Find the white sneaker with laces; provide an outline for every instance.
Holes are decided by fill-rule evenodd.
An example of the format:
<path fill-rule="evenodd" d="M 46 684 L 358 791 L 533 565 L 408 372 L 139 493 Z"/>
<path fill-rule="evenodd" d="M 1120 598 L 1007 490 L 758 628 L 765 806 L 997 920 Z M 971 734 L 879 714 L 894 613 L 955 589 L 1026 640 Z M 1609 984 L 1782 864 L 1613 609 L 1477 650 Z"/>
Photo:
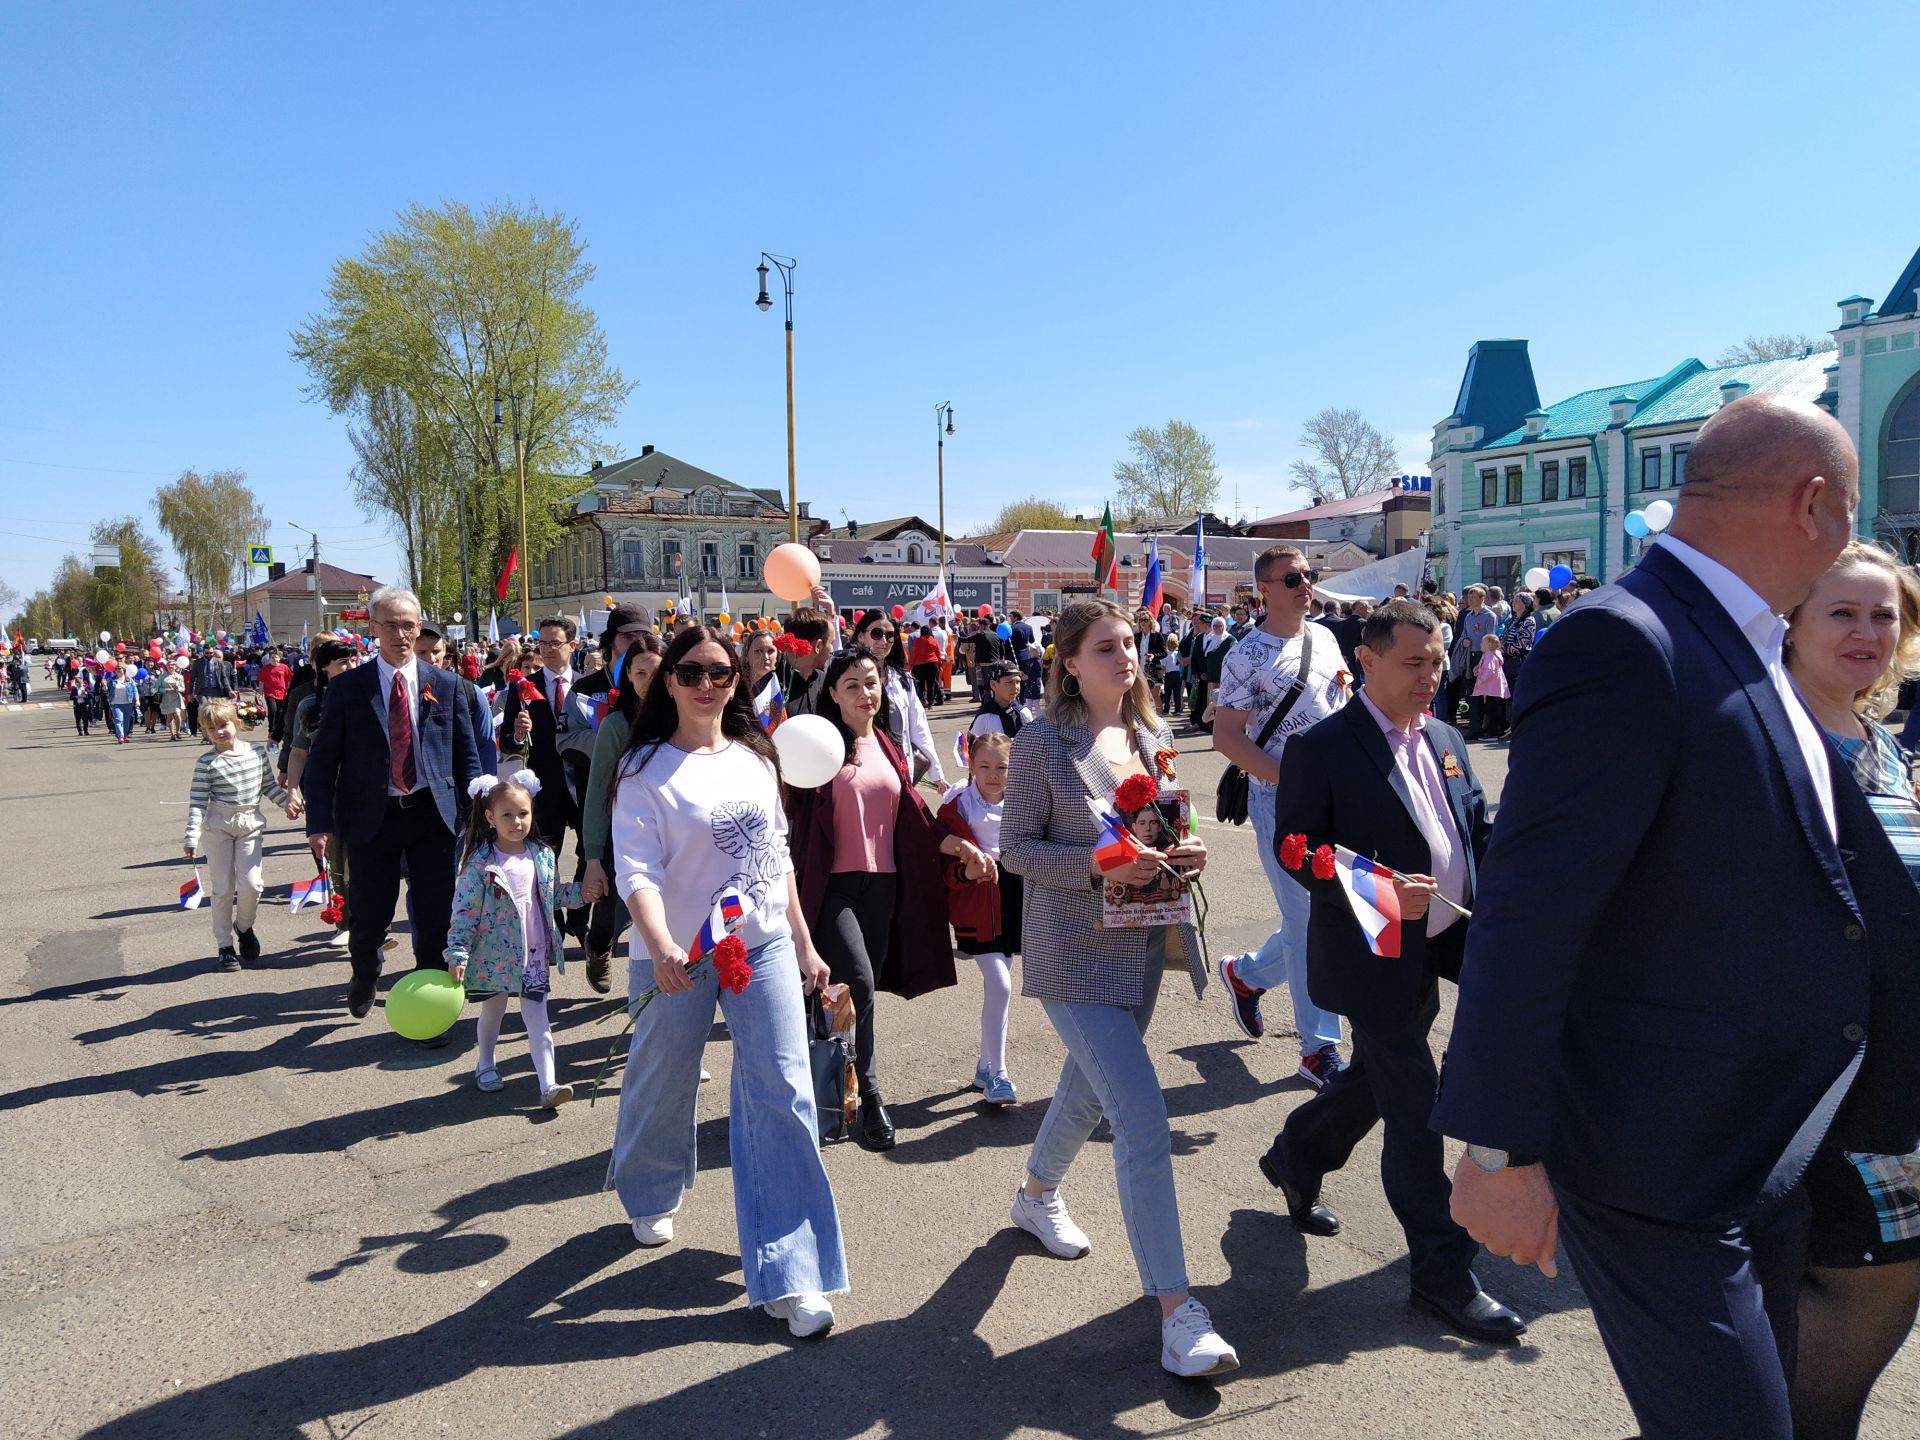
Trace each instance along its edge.
<path fill-rule="evenodd" d="M 1037 1237 L 1050 1252 L 1059 1258 L 1074 1259 L 1083 1257 L 1090 1252 L 1090 1239 L 1072 1220 L 1059 1196 L 1058 1187 L 1045 1191 L 1040 1198 L 1031 1197 L 1023 1186 L 1017 1193 L 1010 1213 L 1013 1223 Z"/>
<path fill-rule="evenodd" d="M 350 932 L 344 927 L 336 930 L 334 935 L 327 941 L 328 947 L 346 949 L 350 942 Z"/>
<path fill-rule="evenodd" d="M 645 1248 L 656 1248 L 670 1243 L 674 1234 L 674 1217 L 672 1212 L 662 1214 L 635 1218 L 630 1222 L 637 1242 Z"/>
<path fill-rule="evenodd" d="M 1236 1369 L 1239 1363 L 1236 1351 L 1213 1329 L 1208 1312 L 1199 1302 L 1190 1298 L 1163 1320 L 1162 1331 L 1163 1346 L 1161 1360 L 1163 1368 L 1178 1376 L 1196 1377 L 1220 1374 Z"/>
<path fill-rule="evenodd" d="M 799 1338 L 806 1338 L 824 1333 L 832 1327 L 835 1318 L 830 1302 L 824 1294 L 804 1293 L 767 1303 L 762 1307 L 769 1316 L 786 1321 L 791 1334 Z"/>

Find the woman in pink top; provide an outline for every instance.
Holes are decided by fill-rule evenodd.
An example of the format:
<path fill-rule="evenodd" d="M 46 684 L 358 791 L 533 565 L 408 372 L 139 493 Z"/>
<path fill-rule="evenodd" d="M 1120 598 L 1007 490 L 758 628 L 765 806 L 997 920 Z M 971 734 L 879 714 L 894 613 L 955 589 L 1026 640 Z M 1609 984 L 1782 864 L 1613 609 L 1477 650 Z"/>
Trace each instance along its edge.
<path fill-rule="evenodd" d="M 874 658 L 857 648 L 834 656 L 823 679 L 821 714 L 841 732 L 848 759 L 831 782 L 813 791 L 789 790 L 790 837 L 803 912 L 835 982 L 848 984 L 856 1009 L 855 1057 L 861 1105 L 860 1138 L 870 1149 L 891 1149 L 895 1134 L 880 1095 L 875 1056 L 875 994 L 883 989 L 909 997 L 955 983 L 938 828 L 909 779 L 906 762 L 879 719 L 884 701 L 884 682 Z M 914 897 L 911 906 L 895 903 L 903 890 Z"/>
<path fill-rule="evenodd" d="M 1502 654 L 1501 640 L 1490 633 L 1482 639 L 1482 654 L 1477 663 L 1472 696 L 1484 699 L 1483 721 L 1479 738 L 1497 738 L 1507 730 L 1507 714 L 1510 691 Z"/>

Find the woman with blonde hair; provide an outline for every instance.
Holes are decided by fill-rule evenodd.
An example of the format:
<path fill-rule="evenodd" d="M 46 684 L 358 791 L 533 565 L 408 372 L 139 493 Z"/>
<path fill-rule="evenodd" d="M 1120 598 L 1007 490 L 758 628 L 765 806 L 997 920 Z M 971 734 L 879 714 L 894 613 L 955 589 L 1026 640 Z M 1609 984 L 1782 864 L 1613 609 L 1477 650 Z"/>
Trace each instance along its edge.
<path fill-rule="evenodd" d="M 1790 1391 L 1795 1435 L 1815 1440 L 1856 1435 L 1868 1394 L 1920 1314 L 1920 1157 L 1854 1152 L 1831 1132 L 1817 1152 L 1802 1182 L 1811 1203 L 1811 1233 L 1798 1302 L 1800 1341 Z M 1904 680 L 1920 674 L 1920 578 L 1884 550 L 1855 539 L 1789 616 L 1784 660 L 1809 708 L 1887 832 L 1908 873 L 1920 884 L 1920 815 L 1910 771 L 1911 756 L 1882 723 Z"/>
<path fill-rule="evenodd" d="M 1110 1121 L 1121 1209 L 1142 1288 L 1160 1302 L 1163 1368 L 1183 1376 L 1215 1375 L 1237 1367 L 1236 1352 L 1213 1329 L 1207 1310 L 1189 1295 L 1164 1096 L 1144 1039 L 1169 954 L 1185 967 L 1198 995 L 1206 985 L 1206 967 L 1198 937 L 1188 924 L 1135 928 L 1102 925 L 1103 881 L 1142 886 L 1158 877 L 1163 863 L 1192 876 L 1206 864 L 1206 845 L 1194 836 L 1161 851 L 1144 847 L 1135 861 L 1107 871 L 1096 853 L 1104 838 L 1092 805 L 1113 806 L 1121 781 L 1138 778 L 1171 786 L 1176 756 L 1170 731 L 1158 714 L 1135 645 L 1132 614 L 1105 600 L 1070 604 L 1056 621 L 1044 716 L 1022 726 L 1014 744 L 1001 833 L 1001 865 L 1023 879 L 1023 994 L 1040 1000 L 1069 1055 L 1028 1160 L 1026 1182 L 1013 1199 L 1012 1220 L 1060 1258 L 1080 1258 L 1091 1246 L 1058 1195 L 1065 1173 L 1103 1116 Z"/>

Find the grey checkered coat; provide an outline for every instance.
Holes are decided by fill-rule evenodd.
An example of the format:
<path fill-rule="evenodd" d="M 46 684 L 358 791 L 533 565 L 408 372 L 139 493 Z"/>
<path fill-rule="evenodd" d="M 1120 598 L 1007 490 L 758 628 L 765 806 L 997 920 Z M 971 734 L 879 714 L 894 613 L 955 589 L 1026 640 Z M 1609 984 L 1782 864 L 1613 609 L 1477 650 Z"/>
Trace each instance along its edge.
<path fill-rule="evenodd" d="M 1111 800 L 1118 783 L 1087 729 L 1039 718 L 1023 726 L 1014 743 L 1001 832 L 1001 863 L 1024 878 L 1022 971 L 1024 995 L 1038 999 L 1137 1007 L 1146 999 L 1151 929 L 1104 929 L 1100 923 L 1101 890 L 1090 871 L 1090 856 L 1101 835 L 1088 803 L 1090 798 Z M 1206 962 L 1193 926 L 1166 927 L 1169 958 L 1184 958 L 1197 995 L 1205 994 Z M 1150 769 L 1156 750 L 1173 748 L 1170 730 L 1154 732 L 1142 727 L 1135 738 Z"/>

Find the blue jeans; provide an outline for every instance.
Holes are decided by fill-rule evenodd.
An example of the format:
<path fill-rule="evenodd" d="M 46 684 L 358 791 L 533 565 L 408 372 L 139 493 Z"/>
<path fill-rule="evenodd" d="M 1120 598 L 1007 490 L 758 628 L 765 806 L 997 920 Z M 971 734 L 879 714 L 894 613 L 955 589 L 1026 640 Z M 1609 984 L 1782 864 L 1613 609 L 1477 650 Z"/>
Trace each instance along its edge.
<path fill-rule="evenodd" d="M 633 1028 L 606 1187 L 617 1191 L 629 1218 L 674 1213 L 697 1177 L 696 1116 L 701 1054 L 712 1024 L 717 995 L 733 1045 L 729 1133 L 737 1228 L 748 1303 L 757 1305 L 805 1293 L 842 1293 L 849 1288 L 842 1234 L 832 1190 L 815 1139 L 814 1103 L 800 980 L 791 935 L 782 934 L 750 952 L 752 983 L 739 995 L 720 991 L 711 964 L 699 967 L 692 992 L 659 995 L 643 1009 Z M 629 952 L 630 994 L 636 997 L 652 985 L 651 964 L 643 955 Z"/>
<path fill-rule="evenodd" d="M 132 704 L 117 704 L 111 706 L 113 731 L 117 739 L 125 739 L 134 728 L 136 707 Z"/>
<path fill-rule="evenodd" d="M 1188 1288 L 1171 1157 L 1171 1140 L 1164 1095 L 1143 1038 L 1158 996 L 1162 962 L 1150 955 L 1148 998 L 1135 1011 L 1112 1005 L 1043 1001 L 1044 1010 L 1069 1051 L 1060 1080 L 1029 1157 L 1028 1172 L 1044 1186 L 1056 1187 L 1103 1116 L 1111 1121 L 1116 1178 L 1124 1223 L 1145 1294 L 1178 1294 Z"/>
<path fill-rule="evenodd" d="M 1290 990 L 1294 1020 L 1303 1056 L 1339 1042 L 1341 1035 L 1340 1015 L 1316 1006 L 1309 995 L 1306 944 L 1311 908 L 1311 893 L 1284 870 L 1274 851 L 1276 787 L 1249 778 L 1248 812 L 1260 858 L 1280 911 L 1281 922 L 1257 952 L 1245 954 L 1237 959 L 1234 971 L 1243 984 L 1270 991 L 1285 982 Z"/>

